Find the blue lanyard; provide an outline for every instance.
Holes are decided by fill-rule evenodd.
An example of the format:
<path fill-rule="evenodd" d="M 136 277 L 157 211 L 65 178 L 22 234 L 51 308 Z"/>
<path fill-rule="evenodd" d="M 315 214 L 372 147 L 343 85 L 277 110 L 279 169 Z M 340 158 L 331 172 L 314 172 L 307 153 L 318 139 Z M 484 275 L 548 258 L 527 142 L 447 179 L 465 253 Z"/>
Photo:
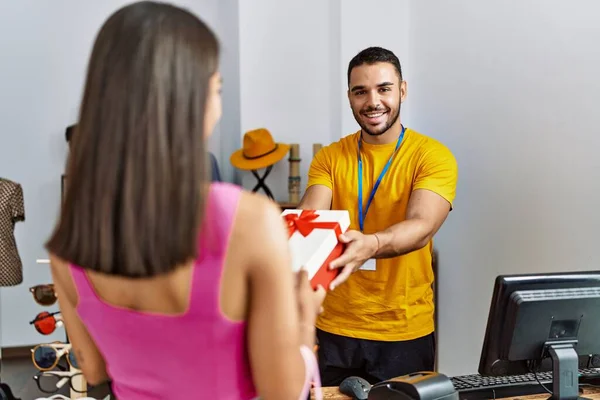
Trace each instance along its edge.
<path fill-rule="evenodd" d="M 379 176 L 373 187 L 364 211 L 363 210 L 363 199 L 362 195 L 363 189 L 363 170 L 361 153 L 362 133 L 359 137 L 358 144 L 358 198 L 359 220 L 360 231 L 364 232 L 364 220 L 376 192 L 384 176 L 388 170 L 395 155 L 403 139 L 405 131 L 404 125 L 402 127 L 402 131 L 397 141 L 395 149 Z"/>

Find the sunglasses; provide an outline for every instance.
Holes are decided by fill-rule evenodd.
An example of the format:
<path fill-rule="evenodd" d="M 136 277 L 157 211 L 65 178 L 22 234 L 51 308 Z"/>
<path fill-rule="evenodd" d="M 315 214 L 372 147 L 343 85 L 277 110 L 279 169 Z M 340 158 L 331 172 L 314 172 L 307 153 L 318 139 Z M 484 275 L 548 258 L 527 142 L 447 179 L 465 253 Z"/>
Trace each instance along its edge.
<path fill-rule="evenodd" d="M 83 389 L 83 390 L 76 388 L 81 385 L 75 385 L 72 383 L 84 378 L 81 372 L 61 371 L 41 371 L 32 378 L 35 380 L 39 390 L 44 393 L 51 394 L 55 393 L 68 383 L 72 391 L 79 393 L 86 393 L 88 389 Z"/>
<path fill-rule="evenodd" d="M 35 329 L 42 335 L 50 335 L 55 331 L 57 327 L 61 327 L 63 324 L 62 320 L 60 317 L 60 312 L 55 312 L 51 313 L 47 312 L 42 312 L 37 315 L 33 321 L 30 321 L 30 325 L 34 325 Z"/>
<path fill-rule="evenodd" d="M 50 306 L 56 303 L 57 299 L 56 294 L 54 288 L 54 284 L 42 284 L 44 285 L 39 285 L 32 287 L 29 289 L 33 296 L 35 301 L 39 304 L 43 306 Z"/>
<path fill-rule="evenodd" d="M 69 343 L 59 343 L 43 344 L 38 345 L 31 349 L 33 363 L 38 370 L 43 371 L 48 371 L 54 369 L 58 364 L 61 358 L 65 355 L 69 366 L 76 369 L 80 369 L 74 355 L 71 351 L 72 345 Z"/>

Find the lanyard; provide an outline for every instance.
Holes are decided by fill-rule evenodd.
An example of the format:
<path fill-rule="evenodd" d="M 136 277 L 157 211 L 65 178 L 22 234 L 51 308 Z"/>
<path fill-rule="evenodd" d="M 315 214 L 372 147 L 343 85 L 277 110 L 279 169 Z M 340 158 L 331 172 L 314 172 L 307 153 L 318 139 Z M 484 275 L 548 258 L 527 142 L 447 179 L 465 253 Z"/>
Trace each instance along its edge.
<path fill-rule="evenodd" d="M 374 185 L 365 208 L 363 212 L 363 199 L 362 195 L 363 189 L 363 172 L 361 151 L 362 133 L 359 137 L 358 150 L 358 201 L 359 221 L 360 231 L 364 232 L 364 221 L 369 208 L 382 179 L 386 173 L 390 166 L 394 156 L 399 148 L 404 136 L 405 130 L 404 126 L 402 126 L 402 131 L 397 141 L 395 149 L 383 169 Z"/>

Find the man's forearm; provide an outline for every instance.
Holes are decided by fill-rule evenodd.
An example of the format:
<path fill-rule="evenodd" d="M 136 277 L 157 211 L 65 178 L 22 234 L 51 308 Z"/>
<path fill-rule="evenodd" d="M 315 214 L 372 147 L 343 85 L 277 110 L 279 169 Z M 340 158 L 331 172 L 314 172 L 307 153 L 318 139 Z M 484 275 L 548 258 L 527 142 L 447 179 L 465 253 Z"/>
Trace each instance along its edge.
<path fill-rule="evenodd" d="M 322 185 L 313 185 L 307 189 L 298 206 L 296 207 L 299 209 L 327 210 L 331 208 L 332 195 L 332 191 L 329 187 Z"/>
<path fill-rule="evenodd" d="M 433 234 L 432 230 L 425 220 L 417 219 L 410 219 L 396 224 L 384 230 L 374 234 L 378 241 L 378 248 L 374 256 L 376 258 L 390 258 L 406 254 L 424 247 L 430 241 Z"/>

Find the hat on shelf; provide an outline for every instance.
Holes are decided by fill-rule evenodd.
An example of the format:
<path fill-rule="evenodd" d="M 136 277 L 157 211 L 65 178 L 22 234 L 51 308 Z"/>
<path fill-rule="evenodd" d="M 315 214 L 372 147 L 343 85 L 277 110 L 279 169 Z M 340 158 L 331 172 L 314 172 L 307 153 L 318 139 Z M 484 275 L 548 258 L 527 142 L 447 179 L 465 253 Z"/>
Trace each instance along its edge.
<path fill-rule="evenodd" d="M 286 156 L 290 148 L 289 144 L 279 143 L 275 142 L 270 132 L 264 128 L 251 130 L 245 133 L 243 139 L 243 147 L 230 155 L 230 161 L 233 166 L 242 170 L 254 170 L 268 167 L 278 162 Z"/>

